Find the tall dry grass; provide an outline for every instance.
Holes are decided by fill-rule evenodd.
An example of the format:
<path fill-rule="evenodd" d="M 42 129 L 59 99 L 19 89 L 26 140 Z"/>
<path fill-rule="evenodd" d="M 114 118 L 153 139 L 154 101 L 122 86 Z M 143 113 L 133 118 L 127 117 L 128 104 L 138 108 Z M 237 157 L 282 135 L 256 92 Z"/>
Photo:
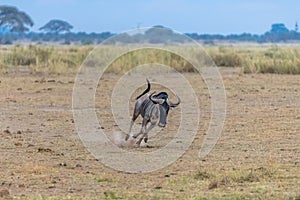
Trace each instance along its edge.
<path fill-rule="evenodd" d="M 25 45 L 17 45 L 15 46 L 4 46 L 0 48 L 0 67 L 2 70 L 6 70 L 10 68 L 16 68 L 20 67 L 25 66 L 29 67 L 31 73 L 55 73 L 59 74 L 62 73 L 75 72 L 84 60 L 88 54 L 92 49 L 92 47 L 86 46 L 72 46 L 74 47 L 65 46 Z"/>
<path fill-rule="evenodd" d="M 245 55 L 243 63 L 242 70 L 245 73 L 265 73 L 288 74 L 300 74 L 300 47 L 282 47 L 275 46 L 271 47 L 267 47 L 259 51 L 255 51 L 251 54 Z"/>
<path fill-rule="evenodd" d="M 226 67 L 239 67 L 243 73 L 266 73 L 289 74 L 300 74 L 300 46 L 248 46 L 205 46 L 205 50 L 217 66 Z M 58 74 L 67 73 L 76 73 L 78 69 L 89 53 L 93 50 L 93 46 L 61 46 L 39 45 L 18 45 L 14 46 L 0 46 L 0 70 L 4 71 L 25 66 L 28 67 L 31 73 L 54 73 Z M 150 48 L 142 51 L 131 51 L 116 59 L 109 67 L 106 71 L 116 73 L 125 72 L 136 66 L 148 63 L 158 63 L 172 67 L 181 72 L 195 72 L 193 65 L 183 58 L 178 55 L 171 52 L 158 50 L 158 49 Z M 203 54 L 188 46 L 172 46 L 178 52 L 190 52 L 195 55 L 204 56 L 199 59 L 206 59 Z M 107 46 L 101 50 L 104 52 L 100 55 L 110 54 L 108 53 L 126 47 L 118 46 Z"/>

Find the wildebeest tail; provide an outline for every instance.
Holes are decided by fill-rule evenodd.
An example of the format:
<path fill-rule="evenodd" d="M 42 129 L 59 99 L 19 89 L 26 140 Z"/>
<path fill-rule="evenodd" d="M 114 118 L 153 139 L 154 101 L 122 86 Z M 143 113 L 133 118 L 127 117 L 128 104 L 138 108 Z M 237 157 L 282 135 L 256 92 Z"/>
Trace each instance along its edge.
<path fill-rule="evenodd" d="M 146 79 L 147 83 L 147 89 L 141 94 L 137 97 L 136 96 L 136 100 L 140 98 L 142 96 L 150 91 L 150 86 L 151 88 L 150 83 L 148 79 Z"/>

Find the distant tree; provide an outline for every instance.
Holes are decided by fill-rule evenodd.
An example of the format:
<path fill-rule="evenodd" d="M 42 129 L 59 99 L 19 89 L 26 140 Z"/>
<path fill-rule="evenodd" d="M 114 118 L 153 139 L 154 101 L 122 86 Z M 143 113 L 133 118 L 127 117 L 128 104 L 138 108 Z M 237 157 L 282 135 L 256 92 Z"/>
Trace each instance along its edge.
<path fill-rule="evenodd" d="M 286 26 L 282 23 L 276 23 L 271 25 L 271 30 L 265 33 L 262 37 L 263 40 L 269 42 L 283 42 L 294 39 L 295 37 L 294 31 L 293 30 L 291 31 L 285 27 Z"/>
<path fill-rule="evenodd" d="M 145 31 L 145 35 L 148 36 L 160 37 L 163 36 L 169 36 L 173 34 L 173 31 L 172 30 L 161 25 L 156 25 L 152 27 Z"/>
<path fill-rule="evenodd" d="M 289 33 L 289 31 L 285 26 L 283 23 L 274 23 L 276 24 L 272 24 L 270 32 L 273 33 L 278 34 Z"/>
<path fill-rule="evenodd" d="M 297 21 L 295 24 L 295 28 L 294 31 L 297 32 L 298 32 L 298 27 L 299 29 Z"/>
<path fill-rule="evenodd" d="M 144 35 L 146 40 L 148 40 L 149 43 L 160 43 L 177 42 L 182 42 L 180 41 L 182 37 L 178 37 L 178 34 L 174 33 L 172 30 L 161 25 L 156 25 L 146 30 Z"/>
<path fill-rule="evenodd" d="M 38 29 L 49 33 L 57 33 L 70 32 L 70 30 L 74 27 L 67 22 L 62 20 L 53 19 L 55 20 L 50 20 L 48 23 Z"/>
<path fill-rule="evenodd" d="M 24 32 L 29 30 L 28 26 L 32 27 L 34 23 L 33 22 L 29 15 L 28 16 L 25 12 L 19 11 L 16 7 L 10 6 L 0 6 L 0 26 L 1 26 L 7 29 L 12 32 Z"/>

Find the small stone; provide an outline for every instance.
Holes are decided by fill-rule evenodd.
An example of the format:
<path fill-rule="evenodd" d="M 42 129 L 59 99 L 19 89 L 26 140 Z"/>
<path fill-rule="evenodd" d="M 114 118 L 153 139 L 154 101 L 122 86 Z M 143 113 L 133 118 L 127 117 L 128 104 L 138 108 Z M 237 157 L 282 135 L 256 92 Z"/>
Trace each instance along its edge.
<path fill-rule="evenodd" d="M 76 167 L 78 168 L 81 167 L 83 166 L 80 164 L 76 164 L 75 168 Z"/>
<path fill-rule="evenodd" d="M 4 190 L 0 190 L 0 197 L 6 197 L 10 195 L 9 191 L 6 189 L 2 189 Z"/>
<path fill-rule="evenodd" d="M 40 147 L 39 149 L 38 147 L 38 152 L 52 152 L 52 149 L 48 148 L 44 148 Z"/>
<path fill-rule="evenodd" d="M 13 184 L 10 182 L 4 181 L 0 184 L 3 186 L 7 185 L 5 186 L 11 186 Z M 11 175 L 13 176 L 16 175 L 12 173 Z"/>
<path fill-rule="evenodd" d="M 18 142 L 14 143 L 15 146 L 22 146 L 22 143 Z"/>
<path fill-rule="evenodd" d="M 214 181 L 215 182 L 211 182 L 208 187 L 209 190 L 214 189 L 218 187 L 218 182 Z"/>
<path fill-rule="evenodd" d="M 7 129 L 3 131 L 5 132 L 3 133 L 8 133 L 6 134 L 12 133 Z"/>
<path fill-rule="evenodd" d="M 33 144 L 29 144 L 28 143 L 27 148 L 35 146 Z"/>
<path fill-rule="evenodd" d="M 64 167 L 68 165 L 64 162 L 60 163 L 59 162 L 59 166 L 64 166 Z"/>

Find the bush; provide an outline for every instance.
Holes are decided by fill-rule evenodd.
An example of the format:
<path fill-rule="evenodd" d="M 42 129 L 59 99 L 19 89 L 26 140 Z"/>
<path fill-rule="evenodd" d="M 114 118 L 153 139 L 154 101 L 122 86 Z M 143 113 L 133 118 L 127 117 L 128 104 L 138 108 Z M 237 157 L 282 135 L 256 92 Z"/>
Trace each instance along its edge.
<path fill-rule="evenodd" d="M 227 53 L 225 54 L 217 54 L 212 56 L 213 61 L 214 61 L 217 66 L 226 67 L 241 67 L 242 65 L 242 61 L 240 57 L 237 54 L 233 53 Z"/>

